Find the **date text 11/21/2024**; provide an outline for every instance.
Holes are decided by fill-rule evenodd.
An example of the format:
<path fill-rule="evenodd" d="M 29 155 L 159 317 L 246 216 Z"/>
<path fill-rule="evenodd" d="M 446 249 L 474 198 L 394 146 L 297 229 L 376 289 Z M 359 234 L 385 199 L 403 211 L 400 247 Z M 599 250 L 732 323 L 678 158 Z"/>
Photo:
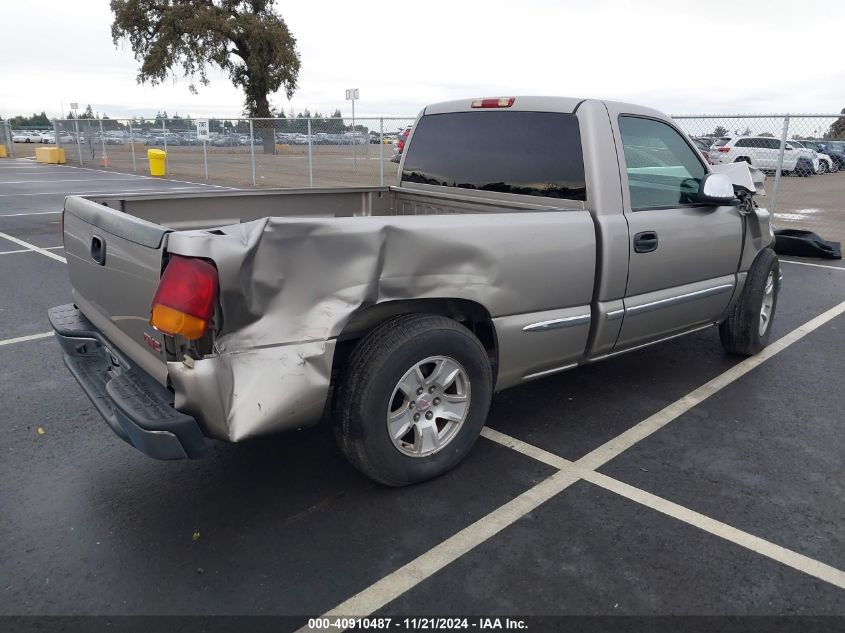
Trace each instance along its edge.
<path fill-rule="evenodd" d="M 433 631 L 452 630 L 524 630 L 528 628 L 525 621 L 517 618 L 483 617 L 469 618 L 423 617 L 403 618 L 374 617 L 370 618 L 313 618 L 308 620 L 307 631 L 340 630 L 429 630 Z"/>

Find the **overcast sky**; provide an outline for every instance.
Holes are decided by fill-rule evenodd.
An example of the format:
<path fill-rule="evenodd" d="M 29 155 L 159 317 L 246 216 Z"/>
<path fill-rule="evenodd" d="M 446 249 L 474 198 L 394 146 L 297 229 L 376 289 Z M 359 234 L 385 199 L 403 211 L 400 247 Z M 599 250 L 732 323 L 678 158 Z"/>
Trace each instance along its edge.
<path fill-rule="evenodd" d="M 276 107 L 330 111 L 337 107 L 349 115 L 344 88 L 359 87 L 361 99 L 355 109 L 362 115 L 415 115 L 426 103 L 457 98 L 527 94 L 597 97 L 630 101 L 678 114 L 703 113 L 839 112 L 845 105 L 845 65 L 842 54 L 845 1 L 817 0 L 811 3 L 764 0 L 587 0 L 425 1 L 421 2 L 322 0 L 315 2 L 277 2 L 277 8 L 296 37 L 302 61 L 298 90 L 289 104 L 282 93 L 271 98 Z M 160 109 L 186 116 L 239 116 L 243 109 L 242 96 L 221 73 L 212 73 L 212 84 L 191 96 L 187 81 L 181 78 L 155 88 L 136 84 L 137 65 L 127 44 L 115 49 L 110 36 L 111 15 L 107 0 L 3 0 L 0 28 L 0 114 L 5 116 L 44 110 L 52 117 L 75 101 L 111 116 L 152 115 Z M 827 43 L 819 36 L 832 29 L 832 37 Z"/>

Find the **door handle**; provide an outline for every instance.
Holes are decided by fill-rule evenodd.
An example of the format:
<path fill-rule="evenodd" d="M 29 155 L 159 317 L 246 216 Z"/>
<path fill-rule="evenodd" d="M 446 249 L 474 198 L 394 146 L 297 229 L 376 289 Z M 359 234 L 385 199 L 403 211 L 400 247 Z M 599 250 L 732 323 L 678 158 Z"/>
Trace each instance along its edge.
<path fill-rule="evenodd" d="M 104 240 L 99 237 L 96 236 L 92 237 L 90 254 L 92 259 L 99 265 L 103 266 L 105 264 L 106 250 L 106 245 Z"/>
<path fill-rule="evenodd" d="M 635 253 L 646 253 L 655 251 L 658 246 L 658 236 L 656 231 L 643 231 L 635 235 L 633 240 Z"/>

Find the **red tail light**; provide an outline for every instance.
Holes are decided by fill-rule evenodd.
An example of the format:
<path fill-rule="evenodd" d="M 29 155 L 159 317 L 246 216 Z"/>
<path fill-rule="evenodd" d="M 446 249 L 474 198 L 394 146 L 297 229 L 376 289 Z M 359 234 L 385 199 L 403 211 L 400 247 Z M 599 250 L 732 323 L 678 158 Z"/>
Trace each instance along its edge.
<path fill-rule="evenodd" d="M 472 102 L 471 107 L 474 108 L 500 108 L 511 107 L 515 100 L 514 96 L 509 98 L 493 98 L 477 99 Z"/>
<path fill-rule="evenodd" d="M 718 152 L 723 153 L 728 153 L 730 150 L 730 148 L 722 146 L 718 148 Z"/>
<path fill-rule="evenodd" d="M 152 303 L 150 323 L 158 330 L 171 335 L 181 335 L 188 339 L 195 340 L 201 338 L 206 332 L 211 322 L 218 291 L 218 275 L 215 267 L 202 259 L 172 255 L 170 260 L 162 276 Z"/>

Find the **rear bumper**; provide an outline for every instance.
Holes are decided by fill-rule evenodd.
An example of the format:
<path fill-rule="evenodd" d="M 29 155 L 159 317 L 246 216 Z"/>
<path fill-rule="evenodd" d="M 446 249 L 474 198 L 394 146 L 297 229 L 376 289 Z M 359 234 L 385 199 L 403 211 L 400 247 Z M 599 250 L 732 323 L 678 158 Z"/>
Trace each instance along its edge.
<path fill-rule="evenodd" d="M 173 408 L 174 397 L 172 393 L 114 348 L 100 331 L 72 303 L 48 309 L 48 315 L 56 337 L 62 348 L 65 364 L 91 401 L 114 432 L 125 441 L 150 457 L 163 460 L 201 457 L 206 450 L 207 442 L 196 419 Z"/>

